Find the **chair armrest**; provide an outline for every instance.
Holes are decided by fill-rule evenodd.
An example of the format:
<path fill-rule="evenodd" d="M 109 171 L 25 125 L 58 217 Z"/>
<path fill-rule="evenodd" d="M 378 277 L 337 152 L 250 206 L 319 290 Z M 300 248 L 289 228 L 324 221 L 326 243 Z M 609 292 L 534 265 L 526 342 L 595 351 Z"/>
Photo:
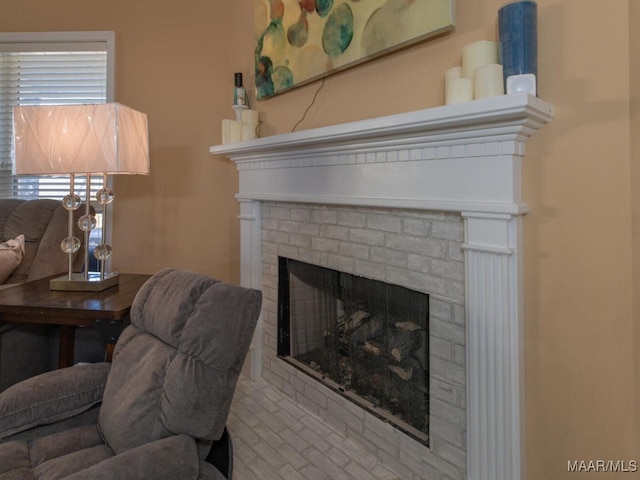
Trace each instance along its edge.
<path fill-rule="evenodd" d="M 112 364 L 106 363 L 79 365 L 49 372 L 30 378 L 12 386 L 0 393 L 0 440 L 15 434 L 40 425 L 45 425 L 69 418 L 81 413 L 101 402 L 104 388 Z"/>
<path fill-rule="evenodd" d="M 114 456 L 90 467 L 63 478 L 63 480 L 111 480 L 115 479 L 142 480 L 152 479 L 157 480 L 195 480 L 199 478 L 199 460 L 195 441 L 187 435 L 176 435 L 142 445 Z"/>

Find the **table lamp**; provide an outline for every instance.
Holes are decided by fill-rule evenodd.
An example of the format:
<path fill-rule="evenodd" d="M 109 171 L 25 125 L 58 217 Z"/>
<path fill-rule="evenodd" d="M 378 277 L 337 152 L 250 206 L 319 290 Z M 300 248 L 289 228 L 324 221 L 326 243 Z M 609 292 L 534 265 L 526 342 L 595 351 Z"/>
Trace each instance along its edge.
<path fill-rule="evenodd" d="M 69 256 L 69 267 L 67 275 L 51 280 L 49 287 L 53 290 L 101 291 L 118 283 L 118 273 L 106 271 L 106 261 L 111 256 L 112 248 L 107 242 L 107 207 L 114 199 L 113 191 L 107 185 L 108 174 L 149 174 L 148 124 L 146 115 L 119 103 L 103 103 L 86 105 L 22 106 L 14 107 L 13 170 L 14 175 L 70 175 L 70 189 L 62 203 L 69 213 L 68 235 L 61 243 L 61 249 Z M 96 217 L 91 214 L 90 203 L 91 175 L 102 175 L 103 185 L 96 195 L 96 201 L 103 206 L 103 223 L 101 243 L 95 248 L 94 253 L 100 264 L 100 272 L 89 272 L 89 235 L 96 225 Z M 85 212 L 78 221 L 78 226 L 84 233 L 84 268 L 82 273 L 74 273 L 72 269 L 73 257 L 81 248 L 81 241 L 73 235 L 73 211 L 79 209 L 82 203 L 74 188 L 74 180 L 77 175 L 86 176 Z"/>

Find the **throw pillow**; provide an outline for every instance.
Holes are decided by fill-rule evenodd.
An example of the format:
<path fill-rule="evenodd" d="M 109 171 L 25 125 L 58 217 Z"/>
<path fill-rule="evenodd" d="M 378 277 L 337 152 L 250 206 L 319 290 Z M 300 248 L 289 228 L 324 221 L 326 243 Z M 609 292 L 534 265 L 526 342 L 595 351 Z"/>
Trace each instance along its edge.
<path fill-rule="evenodd" d="M 0 283 L 4 283 L 20 264 L 24 256 L 24 241 L 25 243 L 24 235 L 21 234 L 14 239 L 9 240 L 0 244 Z"/>

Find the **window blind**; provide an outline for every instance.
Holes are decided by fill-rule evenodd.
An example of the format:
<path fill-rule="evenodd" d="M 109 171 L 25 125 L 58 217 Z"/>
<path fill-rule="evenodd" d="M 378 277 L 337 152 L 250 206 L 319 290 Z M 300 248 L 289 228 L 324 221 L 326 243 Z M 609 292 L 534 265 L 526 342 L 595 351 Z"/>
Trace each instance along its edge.
<path fill-rule="evenodd" d="M 23 199 L 46 198 L 60 199 L 69 192 L 69 176 L 54 177 L 36 176 L 12 176 L 11 151 L 13 123 L 13 106 L 18 105 L 49 105 L 102 103 L 107 101 L 108 62 L 108 51 L 106 42 L 91 42 L 80 44 L 76 42 L 35 43 L 29 42 L 14 43 L 0 42 L 0 198 L 19 198 Z M 86 178 L 78 175 L 75 180 L 76 193 L 85 198 Z M 102 176 L 91 178 L 92 197 L 102 185 Z"/>

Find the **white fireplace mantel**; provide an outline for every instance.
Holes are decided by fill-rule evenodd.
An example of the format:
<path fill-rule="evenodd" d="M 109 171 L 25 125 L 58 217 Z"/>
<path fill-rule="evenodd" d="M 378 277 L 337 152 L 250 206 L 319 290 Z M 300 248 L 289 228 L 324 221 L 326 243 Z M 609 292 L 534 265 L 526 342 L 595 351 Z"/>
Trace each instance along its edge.
<path fill-rule="evenodd" d="M 521 216 L 528 211 L 521 189 L 521 169 L 526 140 L 553 117 L 553 107 L 529 94 L 517 94 L 417 111 L 212 147 L 210 153 L 226 156 L 236 163 L 239 173 L 239 190 L 237 197 L 241 204 L 241 280 L 244 285 L 261 288 L 261 258 L 260 201 L 277 201 L 459 212 L 465 220 L 466 387 L 467 398 L 467 479 L 472 480 L 524 480 L 524 384 L 522 234 Z M 253 373 L 259 375 L 261 358 L 259 341 L 251 357 Z"/>

